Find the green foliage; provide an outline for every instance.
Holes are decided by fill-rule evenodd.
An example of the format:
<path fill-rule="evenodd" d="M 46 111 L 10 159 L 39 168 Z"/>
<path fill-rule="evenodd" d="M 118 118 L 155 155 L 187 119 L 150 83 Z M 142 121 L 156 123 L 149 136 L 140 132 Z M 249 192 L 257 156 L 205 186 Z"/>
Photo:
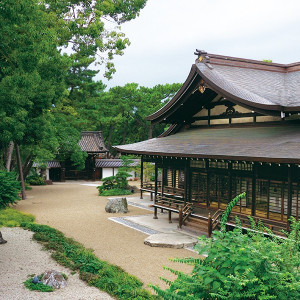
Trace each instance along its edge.
<path fill-rule="evenodd" d="M 47 292 L 53 292 L 54 290 L 54 288 L 50 286 L 46 285 L 42 283 L 33 283 L 33 279 L 35 275 L 36 274 L 30 275 L 30 278 L 27 279 L 24 283 L 25 287 L 30 290 L 32 291 Z M 40 281 L 43 275 L 39 275 L 38 277 Z"/>
<path fill-rule="evenodd" d="M 37 174 L 32 174 L 34 175 L 27 176 L 26 181 L 28 184 L 33 185 L 46 185 L 45 179 L 39 175 Z"/>
<path fill-rule="evenodd" d="M 21 191 L 20 183 L 16 179 L 16 174 L 12 172 L 9 172 L 0 170 L 0 209 L 2 209 L 8 206 L 17 202 L 20 198 L 19 199 L 19 194 Z"/>
<path fill-rule="evenodd" d="M 222 215 L 220 223 L 221 230 L 224 231 L 226 230 L 226 224 L 229 216 L 233 208 L 241 199 L 245 198 L 246 194 L 245 192 L 237 196 L 232 200 L 230 202 L 227 206 L 223 214 Z"/>
<path fill-rule="evenodd" d="M 100 193 L 99 195 L 102 196 L 114 196 L 125 195 L 129 195 L 133 193 L 129 190 L 127 189 L 123 189 L 115 188 L 113 189 L 107 190 Z"/>
<path fill-rule="evenodd" d="M 15 210 L 11 208 L 7 208 L 5 209 L 1 209 L 0 212 L 0 227 L 4 226 L 7 227 L 15 227 L 20 226 L 21 223 L 26 222 L 33 222 L 35 219 L 33 215 L 20 212 Z"/>
<path fill-rule="evenodd" d="M 20 226 L 35 232 L 33 238 L 41 243 L 52 252 L 52 257 L 59 263 L 75 271 L 78 271 L 81 279 L 85 281 L 91 286 L 97 287 L 101 290 L 105 291 L 118 299 L 156 299 L 156 296 L 151 295 L 149 292 L 143 289 L 143 283 L 133 276 L 127 273 L 119 267 L 100 260 L 95 256 L 91 250 L 86 249 L 79 243 L 70 238 L 66 238 L 62 233 L 55 229 L 48 226 L 31 223 L 24 223 Z"/>
<path fill-rule="evenodd" d="M 300 266 L 300 246 L 299 237 L 300 222 L 291 217 L 291 231 L 285 239 L 278 238 L 269 230 L 270 237 L 265 237 L 265 235 L 257 230 L 267 230 L 261 223 L 257 223 L 252 219 L 252 230 L 249 230 L 247 234 L 243 234 L 240 226 L 232 231 L 214 231 L 211 239 L 204 237 L 199 238 L 201 242 L 194 247 L 200 255 L 207 255 L 202 259 L 187 258 L 173 260 L 194 266 L 193 270 L 191 274 L 185 274 L 176 270 L 168 269 L 178 277 L 174 282 L 163 279 L 169 286 L 168 290 L 163 290 L 156 286 L 151 286 L 158 294 L 165 299 L 288 299 L 299 299 L 300 291 L 300 274 L 299 270 Z M 236 197 L 233 202 L 236 202 Z"/>

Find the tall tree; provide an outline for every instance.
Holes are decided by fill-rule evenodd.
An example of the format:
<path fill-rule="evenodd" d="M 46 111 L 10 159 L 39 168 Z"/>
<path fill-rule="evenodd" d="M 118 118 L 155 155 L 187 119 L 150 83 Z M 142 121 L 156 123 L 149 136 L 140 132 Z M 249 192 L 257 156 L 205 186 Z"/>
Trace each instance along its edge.
<path fill-rule="evenodd" d="M 51 157 L 54 153 L 72 150 L 74 160 L 81 164 L 84 155 L 79 153 L 77 142 L 80 137 L 78 129 L 72 127 L 72 123 L 68 126 L 68 118 L 75 113 L 74 106 L 80 107 L 79 103 L 86 103 L 100 91 L 104 88 L 102 83 L 93 81 L 94 77 L 98 72 L 91 69 L 94 63 L 105 65 L 105 76 L 110 79 L 115 71 L 112 61 L 115 55 L 122 55 L 125 48 L 130 43 L 121 31 L 119 25 L 136 17 L 145 5 L 147 0 L 60 0 L 2 0 L 0 4 L 0 117 L 2 121 L 0 125 L 0 151 L 7 151 L 6 155 L 1 155 L 8 160 L 12 152 L 10 145 L 13 140 L 26 155 L 25 161 L 29 163 L 24 166 L 28 170 L 33 158 L 40 157 Z M 65 145 L 61 146 L 64 137 Z"/>

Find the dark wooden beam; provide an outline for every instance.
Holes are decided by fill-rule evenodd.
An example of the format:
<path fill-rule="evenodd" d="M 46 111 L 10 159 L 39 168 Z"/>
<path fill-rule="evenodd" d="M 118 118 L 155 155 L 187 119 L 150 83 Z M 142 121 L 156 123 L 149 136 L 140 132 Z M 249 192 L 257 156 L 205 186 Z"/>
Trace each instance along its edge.
<path fill-rule="evenodd" d="M 194 117 L 190 120 L 192 120 L 192 122 L 203 120 L 207 120 L 224 119 L 228 119 L 241 118 L 252 117 L 256 119 L 257 116 L 263 116 L 262 114 L 254 112 L 255 113 L 238 113 L 228 114 L 212 115 L 208 114 L 208 116 L 204 116 Z M 208 112 L 210 112 L 210 109 L 208 109 Z"/>
<path fill-rule="evenodd" d="M 252 173 L 252 196 L 251 215 L 254 216 L 255 216 L 256 204 L 256 188 L 257 172 L 257 163 L 255 163 L 253 164 Z"/>

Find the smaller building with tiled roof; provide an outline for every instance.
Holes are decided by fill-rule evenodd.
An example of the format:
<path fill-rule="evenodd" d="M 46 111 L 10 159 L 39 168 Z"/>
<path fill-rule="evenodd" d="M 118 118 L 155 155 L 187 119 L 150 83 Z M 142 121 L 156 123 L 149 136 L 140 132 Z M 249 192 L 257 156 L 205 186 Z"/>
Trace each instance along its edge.
<path fill-rule="evenodd" d="M 104 143 L 104 140 L 101 131 L 83 131 L 81 134 L 81 138 L 78 144 L 81 148 L 82 151 L 93 154 L 96 153 L 107 153 L 109 152 Z"/>

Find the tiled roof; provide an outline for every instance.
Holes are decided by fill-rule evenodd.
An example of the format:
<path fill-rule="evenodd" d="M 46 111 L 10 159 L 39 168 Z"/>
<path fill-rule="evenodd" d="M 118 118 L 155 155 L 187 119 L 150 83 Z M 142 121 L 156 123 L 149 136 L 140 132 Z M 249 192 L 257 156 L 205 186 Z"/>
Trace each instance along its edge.
<path fill-rule="evenodd" d="M 179 117 L 177 116 L 185 115 L 185 121 L 188 117 L 186 105 L 191 99 L 195 107 L 193 111 L 194 114 L 206 104 L 209 99 L 209 93 L 214 92 L 214 96 L 219 95 L 237 104 L 243 105 L 254 111 L 270 114 L 280 115 L 280 112 L 289 112 L 291 111 L 300 112 L 300 63 L 295 63 L 286 65 L 218 55 L 212 54 L 197 50 L 198 59 L 192 67 L 190 73 L 182 87 L 168 103 L 158 111 L 147 117 L 147 119 L 153 122 L 165 122 L 171 124 L 178 123 Z M 206 88 L 205 92 L 201 94 L 197 91 L 199 86 L 204 84 Z"/>
<path fill-rule="evenodd" d="M 105 146 L 101 131 L 83 131 L 81 134 L 81 139 L 78 143 L 82 150 L 88 153 L 99 153 L 108 152 L 107 148 Z"/>
<path fill-rule="evenodd" d="M 96 168 L 118 168 L 123 166 L 123 161 L 120 159 L 96 159 Z M 138 159 L 133 159 L 133 162 L 128 166 L 137 166 L 140 162 L 140 160 Z"/>
<path fill-rule="evenodd" d="M 216 85 L 220 90 L 227 92 L 229 97 L 234 96 L 250 103 L 266 106 L 268 106 L 271 110 L 273 105 L 275 110 L 284 110 L 289 107 L 300 107 L 300 71 L 289 73 L 284 73 L 265 70 L 247 68 L 224 65 L 216 65 L 210 64 L 211 67 L 204 63 L 197 63 L 198 70 L 202 78 L 207 82 Z"/>
<path fill-rule="evenodd" d="M 51 161 L 47 161 L 47 168 L 61 168 L 61 165 L 59 161 L 53 160 Z M 39 163 L 33 163 L 33 167 L 38 168 L 42 165 Z"/>
<path fill-rule="evenodd" d="M 179 157 L 192 157 L 240 160 L 275 162 L 300 163 L 300 124 L 268 126 L 264 125 L 258 126 L 231 127 L 221 128 L 219 127 L 186 129 L 176 134 L 165 137 L 156 138 L 132 144 L 118 146 L 114 147 L 119 151 L 125 153 L 142 154 Z"/>

